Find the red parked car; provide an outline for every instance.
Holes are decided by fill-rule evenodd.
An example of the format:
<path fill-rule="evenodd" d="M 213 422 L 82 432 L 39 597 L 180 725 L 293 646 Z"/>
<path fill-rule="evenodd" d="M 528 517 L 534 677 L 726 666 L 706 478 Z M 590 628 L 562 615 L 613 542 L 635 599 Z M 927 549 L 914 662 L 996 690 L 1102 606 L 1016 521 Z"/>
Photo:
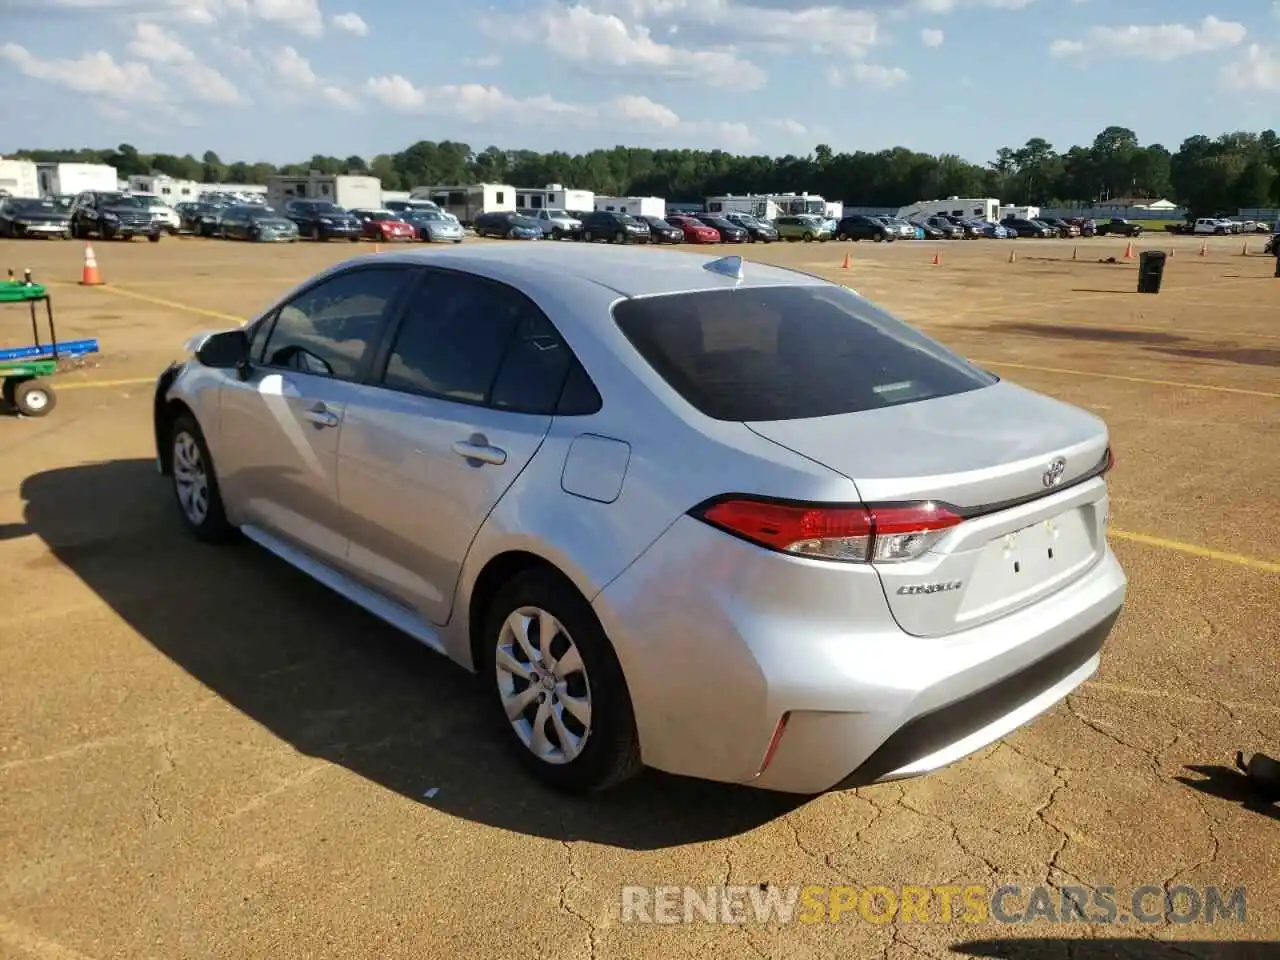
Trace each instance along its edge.
<path fill-rule="evenodd" d="M 399 214 L 386 210 L 357 209 L 350 212 L 361 222 L 363 238 L 379 242 L 412 241 L 417 238 L 417 231 L 414 226 L 400 218 Z"/>
<path fill-rule="evenodd" d="M 703 223 L 695 217 L 680 215 L 669 215 L 666 219 L 668 223 L 679 228 L 683 231 L 686 242 L 695 243 L 719 243 L 721 239 L 720 232 L 716 229 Z"/>

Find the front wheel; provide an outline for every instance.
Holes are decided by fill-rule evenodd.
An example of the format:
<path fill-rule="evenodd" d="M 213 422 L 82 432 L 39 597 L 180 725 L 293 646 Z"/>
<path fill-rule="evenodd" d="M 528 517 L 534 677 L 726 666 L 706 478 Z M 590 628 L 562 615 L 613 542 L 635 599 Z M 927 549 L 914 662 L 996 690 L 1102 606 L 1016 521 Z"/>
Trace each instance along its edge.
<path fill-rule="evenodd" d="M 153 233 L 148 235 L 148 241 L 152 243 L 159 243 L 162 235 L 159 233 Z"/>
<path fill-rule="evenodd" d="M 591 607 L 572 585 L 552 571 L 535 568 L 519 575 L 500 590 L 488 611 L 482 638 L 486 661 L 481 667 L 491 686 L 494 718 L 524 767 L 536 778 L 555 789 L 577 794 L 600 791 L 628 779 L 642 768 L 633 710 L 623 673 L 611 645 Z"/>
<path fill-rule="evenodd" d="M 626 240 L 625 234 L 621 231 L 617 231 L 614 236 L 614 242 L 620 244 L 625 244 Z"/>
<path fill-rule="evenodd" d="M 235 532 L 226 518 L 211 457 L 201 430 L 191 414 L 182 414 L 175 420 L 171 434 L 172 463 L 171 468 L 174 491 L 180 515 L 185 526 L 196 538 L 209 543 L 227 542 Z"/>
<path fill-rule="evenodd" d="M 874 241 L 878 243 L 882 242 L 886 239 L 884 233 L 877 233 L 874 237 Z"/>
<path fill-rule="evenodd" d="M 16 382 L 12 387 L 6 382 L 5 396 L 16 408 L 20 414 L 29 417 L 42 417 L 48 415 L 56 405 L 56 395 L 51 385 L 40 379 L 29 379 Z"/>
<path fill-rule="evenodd" d="M 803 240 L 807 243 L 812 242 L 815 238 L 814 234 L 810 232 L 806 232 L 803 236 Z"/>
<path fill-rule="evenodd" d="M 594 242 L 594 236 L 592 231 L 588 230 L 583 232 L 583 241 L 589 243 Z"/>

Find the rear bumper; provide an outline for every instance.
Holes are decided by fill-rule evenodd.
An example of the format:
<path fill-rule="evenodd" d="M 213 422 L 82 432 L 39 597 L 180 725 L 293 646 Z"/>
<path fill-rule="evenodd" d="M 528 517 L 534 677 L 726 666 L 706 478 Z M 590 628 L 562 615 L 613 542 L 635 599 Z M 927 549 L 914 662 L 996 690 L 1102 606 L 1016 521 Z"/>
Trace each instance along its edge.
<path fill-rule="evenodd" d="M 1099 652 L 1123 605 L 1127 578 L 1109 550 L 1074 583 L 1023 610 L 961 632 L 929 638 L 906 635 L 893 622 L 876 572 L 777 555 L 723 535 L 690 518 L 682 518 L 592 603 L 617 651 L 632 696 L 644 763 L 669 772 L 801 794 L 923 774 L 949 764 L 1006 735 L 1065 697 L 1098 669 Z M 784 714 L 788 720 L 768 767 L 760 772 L 774 732 Z"/>

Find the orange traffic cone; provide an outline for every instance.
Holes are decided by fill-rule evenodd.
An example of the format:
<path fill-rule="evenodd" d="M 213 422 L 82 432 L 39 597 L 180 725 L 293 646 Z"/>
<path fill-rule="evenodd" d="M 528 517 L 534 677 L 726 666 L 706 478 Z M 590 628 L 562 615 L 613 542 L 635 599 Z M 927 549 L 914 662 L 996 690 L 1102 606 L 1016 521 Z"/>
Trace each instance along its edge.
<path fill-rule="evenodd" d="M 842 269 L 848 270 L 850 266 L 850 254 L 846 253 L 843 262 Z"/>
<path fill-rule="evenodd" d="M 940 265 L 941 260 L 940 259 L 940 252 L 935 252 L 932 262 L 932 265 Z"/>
<path fill-rule="evenodd" d="M 1127 245 L 1124 255 L 1124 259 L 1134 259 L 1134 250 L 1132 240 Z"/>
<path fill-rule="evenodd" d="M 92 246 L 86 242 L 85 246 L 81 285 L 103 285 L 103 283 Z"/>
<path fill-rule="evenodd" d="M 1016 262 L 1016 253 L 1012 250 L 1010 250 L 1008 262 L 1011 264 Z"/>
<path fill-rule="evenodd" d="M 1199 253 L 1199 256 L 1203 257 L 1207 256 L 1207 241 L 1202 241 L 1202 246 Z"/>

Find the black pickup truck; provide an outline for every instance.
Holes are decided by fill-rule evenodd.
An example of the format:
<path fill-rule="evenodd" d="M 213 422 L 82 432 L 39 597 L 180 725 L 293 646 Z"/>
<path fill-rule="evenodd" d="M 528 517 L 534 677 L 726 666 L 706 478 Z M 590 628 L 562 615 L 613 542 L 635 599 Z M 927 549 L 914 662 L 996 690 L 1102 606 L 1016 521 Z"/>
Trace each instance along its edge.
<path fill-rule="evenodd" d="M 1097 236 L 1105 236 L 1110 235 L 1131 237 L 1132 238 L 1141 236 L 1144 230 L 1141 225 L 1121 218 L 1112 218 L 1107 222 L 1098 224 L 1096 230 Z"/>

